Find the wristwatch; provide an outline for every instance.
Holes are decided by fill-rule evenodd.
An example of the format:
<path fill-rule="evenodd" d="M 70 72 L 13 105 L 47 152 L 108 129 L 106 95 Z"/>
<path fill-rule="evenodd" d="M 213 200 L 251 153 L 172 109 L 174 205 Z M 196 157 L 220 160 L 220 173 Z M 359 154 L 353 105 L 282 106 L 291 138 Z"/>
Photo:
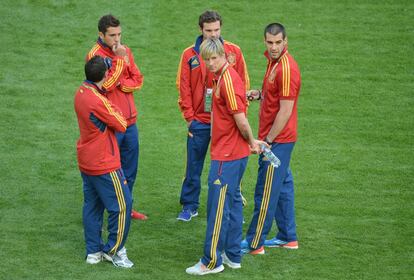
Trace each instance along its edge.
<path fill-rule="evenodd" d="M 267 135 L 264 140 L 267 144 L 271 146 L 273 143 L 273 142 L 268 140 Z"/>

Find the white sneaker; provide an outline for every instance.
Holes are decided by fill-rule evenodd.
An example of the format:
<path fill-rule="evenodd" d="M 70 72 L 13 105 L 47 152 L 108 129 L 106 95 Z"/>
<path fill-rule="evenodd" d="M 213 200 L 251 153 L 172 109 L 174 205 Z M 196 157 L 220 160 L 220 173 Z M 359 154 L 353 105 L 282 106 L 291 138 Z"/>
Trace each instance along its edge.
<path fill-rule="evenodd" d="M 241 268 L 241 264 L 239 263 L 233 262 L 229 259 L 225 253 L 224 251 L 221 256 L 222 258 L 222 263 L 233 269 L 239 269 Z"/>
<path fill-rule="evenodd" d="M 186 273 L 188 274 L 195 275 L 202 275 L 218 273 L 223 271 L 225 266 L 221 265 L 213 269 L 208 269 L 200 260 L 198 263 L 193 266 L 186 269 Z"/>
<path fill-rule="evenodd" d="M 117 254 L 112 255 L 108 255 L 110 254 L 103 253 L 103 258 L 108 261 L 112 262 L 115 266 L 125 268 L 130 268 L 135 264 L 129 260 L 127 256 L 126 248 L 124 247 L 116 253 Z"/>
<path fill-rule="evenodd" d="M 95 253 L 89 254 L 88 254 L 86 259 L 86 263 L 91 264 L 96 264 L 102 261 L 102 253 L 103 255 L 102 251 L 100 251 Z"/>

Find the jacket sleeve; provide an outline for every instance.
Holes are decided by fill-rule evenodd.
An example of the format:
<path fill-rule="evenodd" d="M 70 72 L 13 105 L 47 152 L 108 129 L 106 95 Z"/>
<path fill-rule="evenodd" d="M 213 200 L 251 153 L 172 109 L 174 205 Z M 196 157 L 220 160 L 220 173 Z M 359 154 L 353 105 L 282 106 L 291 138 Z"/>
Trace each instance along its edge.
<path fill-rule="evenodd" d="M 127 127 L 127 123 L 120 110 L 105 97 L 99 94 L 100 95 L 96 95 L 100 100 L 96 104 L 93 109 L 93 113 L 99 120 L 105 124 L 110 128 L 116 131 L 125 132 Z"/>
<path fill-rule="evenodd" d="M 129 65 L 127 65 L 125 72 L 120 81 L 120 88 L 123 92 L 128 93 L 133 93 L 133 92 L 138 90 L 142 88 L 144 78 L 139 69 L 135 63 L 134 58 L 132 53 L 128 48 Z"/>
<path fill-rule="evenodd" d="M 246 99 L 245 95 L 244 86 L 238 76 L 232 77 L 229 70 L 224 72 L 222 80 L 220 83 L 220 95 L 225 101 L 228 113 L 233 114 L 239 113 L 241 112 L 245 112 L 246 108 Z"/>
<path fill-rule="evenodd" d="M 190 66 L 188 62 L 187 56 L 186 56 L 184 51 L 181 57 L 177 73 L 176 84 L 177 88 L 179 92 L 178 104 L 183 115 L 186 121 L 192 121 L 194 114 L 194 110 L 192 104 L 192 96 L 190 80 Z"/>
<path fill-rule="evenodd" d="M 234 67 L 237 72 L 242 80 L 245 86 L 246 91 L 250 89 L 250 83 L 249 76 L 246 63 L 242 52 L 241 49 L 238 49 L 236 60 L 236 64 Z"/>
<path fill-rule="evenodd" d="M 281 60 L 280 64 L 282 65 L 281 69 L 280 74 L 276 75 L 276 79 L 275 81 L 277 85 L 280 99 L 295 99 L 298 94 L 300 87 L 300 74 L 295 66 L 290 64 L 290 62 L 287 56 L 284 56 Z"/>
<path fill-rule="evenodd" d="M 126 69 L 126 64 L 123 58 L 122 57 L 118 57 L 116 56 L 112 61 L 112 65 L 110 69 L 105 81 L 102 86 L 106 91 L 112 91 L 119 84 L 124 72 Z"/>

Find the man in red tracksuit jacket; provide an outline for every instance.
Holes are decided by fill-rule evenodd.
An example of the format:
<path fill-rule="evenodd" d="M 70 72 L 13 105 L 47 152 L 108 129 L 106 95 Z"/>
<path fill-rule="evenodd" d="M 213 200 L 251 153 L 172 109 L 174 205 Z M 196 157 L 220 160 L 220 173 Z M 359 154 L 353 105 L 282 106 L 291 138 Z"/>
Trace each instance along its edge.
<path fill-rule="evenodd" d="M 294 185 L 292 173 L 289 166 L 293 149 L 297 140 L 298 116 L 297 105 L 301 87 L 301 77 L 300 70 L 296 61 L 288 51 L 288 41 L 285 27 L 279 23 L 271 23 L 264 29 L 264 42 L 266 47 L 265 56 L 268 62 L 261 90 L 252 90 L 247 93 L 251 100 L 260 100 L 259 127 L 258 138 L 263 140 L 269 144 L 273 153 L 280 159 L 281 165 L 277 168 L 272 167 L 268 159 L 262 155 L 259 159 L 259 167 L 254 199 L 255 205 L 252 219 L 246 235 L 246 239 L 242 241 L 243 252 L 255 255 L 264 253 L 264 247 L 278 247 L 297 250 L 299 246 L 297 238 L 294 205 Z M 277 223 L 278 233 L 273 239 L 265 240 L 272 227 L 273 219 Z"/>
<path fill-rule="evenodd" d="M 137 174 L 139 153 L 138 129 L 136 125 L 137 113 L 135 105 L 133 92 L 139 90 L 143 84 L 143 77 L 135 63 L 131 50 L 125 45 L 121 45 L 121 30 L 120 21 L 110 14 L 102 16 L 98 23 L 99 37 L 96 43 L 86 57 L 87 62 L 92 56 L 98 55 L 104 58 L 109 68 L 109 73 L 103 85 L 103 87 L 109 100 L 120 108 L 127 122 L 127 128 L 126 132 L 117 132 L 116 136 L 120 150 L 121 164 L 124 171 L 131 194 L 133 189 Z M 146 220 L 147 216 L 134 210 L 131 213 L 133 219 Z"/>
<path fill-rule="evenodd" d="M 83 208 L 83 221 L 87 255 L 86 262 L 90 264 L 97 264 L 103 259 L 112 261 L 114 265 L 127 268 L 132 267 L 133 263 L 128 259 L 124 245 L 128 236 L 132 203 L 131 195 L 121 167 L 119 151 L 114 131 L 125 132 L 127 123 L 119 109 L 115 106 L 104 96 L 103 85 L 107 70 L 103 57 L 95 56 L 88 61 L 85 66 L 86 79 L 76 92 L 74 105 L 77 116 L 80 133 L 80 137 L 77 143 L 77 155 L 79 167 L 83 181 L 84 203 Z M 104 245 L 101 237 L 103 222 L 103 215 L 106 208 L 108 213 L 108 240 Z"/>
<path fill-rule="evenodd" d="M 195 43 L 183 51 L 178 69 L 176 82 L 179 93 L 179 106 L 188 127 L 187 148 L 187 161 L 185 175 L 182 185 L 180 200 L 182 210 L 176 219 L 188 222 L 193 217 L 198 216 L 199 198 L 201 186 L 200 179 L 206 155 L 210 141 L 210 128 L 212 96 L 214 75 L 208 71 L 204 62 L 200 55 L 200 46 L 203 41 L 210 38 L 215 38 L 220 40 L 224 44 L 225 55 L 228 62 L 236 71 L 241 78 L 246 91 L 250 87 L 247 69 L 241 49 L 236 45 L 221 38 L 221 28 L 222 20 L 220 15 L 215 11 L 205 11 L 199 18 L 199 26 L 202 34 L 197 38 Z"/>
<path fill-rule="evenodd" d="M 186 269 L 186 273 L 194 275 L 202 275 L 220 272 L 224 270 L 224 264 L 233 269 L 239 269 L 241 265 L 241 248 L 243 216 L 242 201 L 240 190 L 240 183 L 245 170 L 250 152 L 260 153 L 260 145 L 267 145 L 262 141 L 254 139 L 249 123 L 246 117 L 247 104 L 245 87 L 237 72 L 230 66 L 226 58 L 224 46 L 218 38 L 204 40 L 200 47 L 200 51 L 209 71 L 215 75 L 216 85 L 213 90 L 213 117 L 211 123 L 211 147 L 210 151 L 211 161 L 208 179 L 207 226 L 204 245 L 204 253 L 202 258 L 193 266 Z"/>

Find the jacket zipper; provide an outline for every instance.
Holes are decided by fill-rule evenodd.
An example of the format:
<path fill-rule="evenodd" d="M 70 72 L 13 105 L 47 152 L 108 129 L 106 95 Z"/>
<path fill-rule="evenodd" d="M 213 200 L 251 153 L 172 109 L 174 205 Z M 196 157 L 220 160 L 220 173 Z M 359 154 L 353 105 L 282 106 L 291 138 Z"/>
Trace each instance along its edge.
<path fill-rule="evenodd" d="M 113 142 L 110 136 L 111 135 L 108 135 L 111 145 L 111 150 L 113 157 L 114 155 L 114 149 Z"/>

